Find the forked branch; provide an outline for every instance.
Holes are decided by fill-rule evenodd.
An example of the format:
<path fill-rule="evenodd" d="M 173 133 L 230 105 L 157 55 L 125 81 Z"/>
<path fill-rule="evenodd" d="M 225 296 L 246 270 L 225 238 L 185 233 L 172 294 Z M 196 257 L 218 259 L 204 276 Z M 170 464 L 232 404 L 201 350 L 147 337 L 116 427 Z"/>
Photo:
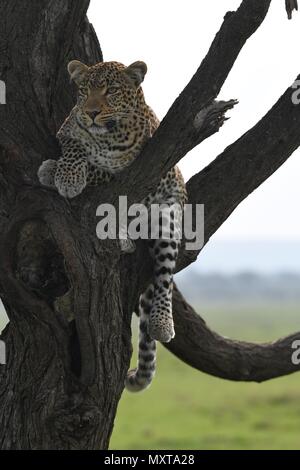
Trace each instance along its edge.
<path fill-rule="evenodd" d="M 257 29 L 263 21 L 268 11 L 271 0 L 243 0 L 237 11 L 227 13 L 223 23 L 212 44 L 205 58 L 191 80 L 172 106 L 153 137 L 135 163 L 130 166 L 130 170 L 123 172 L 118 185 L 122 194 L 128 194 L 130 199 L 135 202 L 140 201 L 156 187 L 161 177 L 193 148 L 209 136 L 218 131 L 224 120 L 224 111 L 234 105 L 235 101 L 224 103 L 225 109 L 221 108 L 219 115 L 217 111 L 211 126 L 205 125 L 206 133 L 203 127 L 198 129 L 194 127 L 195 120 L 199 114 L 204 113 L 207 108 L 212 106 L 240 52 L 247 40 Z M 131 186 L 134 179 L 135 185 Z"/>
<path fill-rule="evenodd" d="M 229 147 L 208 166 L 190 179 L 187 185 L 190 204 L 205 204 L 205 244 L 225 221 L 239 204 L 268 178 L 287 160 L 300 145 L 300 104 L 296 98 L 299 92 L 291 85 L 269 112 L 250 130 Z M 181 270 L 196 259 L 200 252 L 183 250 L 177 268 Z"/>

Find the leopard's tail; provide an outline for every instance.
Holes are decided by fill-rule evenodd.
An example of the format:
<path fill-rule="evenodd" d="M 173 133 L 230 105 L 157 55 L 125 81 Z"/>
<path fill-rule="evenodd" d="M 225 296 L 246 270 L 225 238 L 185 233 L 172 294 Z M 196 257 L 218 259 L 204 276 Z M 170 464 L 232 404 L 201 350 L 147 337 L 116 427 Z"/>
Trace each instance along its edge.
<path fill-rule="evenodd" d="M 139 341 L 138 364 L 136 369 L 130 370 L 128 371 L 125 383 L 126 389 L 132 392 L 139 392 L 149 387 L 155 374 L 156 362 L 156 341 L 149 336 L 148 330 L 149 316 L 151 309 L 153 298 L 154 289 L 152 284 L 147 288 L 146 292 L 141 295 L 139 303 L 139 317 L 140 322 L 139 329 Z"/>

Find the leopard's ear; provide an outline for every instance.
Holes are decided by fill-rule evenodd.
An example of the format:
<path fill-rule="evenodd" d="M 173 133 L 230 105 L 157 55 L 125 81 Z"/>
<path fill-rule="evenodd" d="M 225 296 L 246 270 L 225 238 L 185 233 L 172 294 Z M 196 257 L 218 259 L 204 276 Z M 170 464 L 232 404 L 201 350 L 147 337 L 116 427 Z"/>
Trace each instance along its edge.
<path fill-rule="evenodd" d="M 83 81 L 87 74 L 89 67 L 81 62 L 77 60 L 72 60 L 68 65 L 68 71 L 72 80 L 78 85 Z"/>
<path fill-rule="evenodd" d="M 132 64 L 125 69 L 124 72 L 127 77 L 133 85 L 137 88 L 138 88 L 143 81 L 145 76 L 147 72 L 147 66 L 144 62 L 140 61 L 137 61 Z"/>

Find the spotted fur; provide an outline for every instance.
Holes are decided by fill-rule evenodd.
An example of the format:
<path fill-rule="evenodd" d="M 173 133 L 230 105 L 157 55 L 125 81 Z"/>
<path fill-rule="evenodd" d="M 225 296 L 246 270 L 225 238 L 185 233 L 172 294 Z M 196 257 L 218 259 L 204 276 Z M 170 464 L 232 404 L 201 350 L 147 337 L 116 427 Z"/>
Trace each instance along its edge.
<path fill-rule="evenodd" d="M 80 194 L 86 186 L 110 181 L 114 175 L 129 165 L 140 153 L 144 145 L 157 129 L 159 122 L 151 108 L 146 104 L 141 85 L 147 70 L 146 65 L 142 62 L 136 62 L 128 67 L 116 62 L 101 63 L 89 67 L 78 61 L 72 61 L 68 66 L 70 76 L 78 85 L 78 101 L 61 127 L 57 135 L 62 148 L 62 157 L 58 160 L 45 160 L 39 169 L 38 174 L 41 183 L 46 186 L 55 187 L 63 197 L 72 198 Z M 185 185 L 179 169 L 175 166 L 161 180 L 156 190 L 142 201 L 149 209 L 152 204 L 164 204 L 159 221 L 159 237 L 149 241 L 149 248 L 154 261 L 154 281 L 140 298 L 139 306 L 140 324 L 139 355 L 138 368 L 129 372 L 126 382 L 127 389 L 134 391 L 142 390 L 150 384 L 155 372 L 155 339 L 167 343 L 175 336 L 172 314 L 172 296 L 173 278 L 180 241 L 182 209 L 186 199 Z M 120 240 L 121 250 L 128 252 L 134 251 L 134 243 L 129 239 Z M 163 228 L 169 224 L 171 231 L 166 237 Z"/>
<path fill-rule="evenodd" d="M 155 373 L 156 363 L 156 341 L 152 339 L 149 333 L 149 320 L 154 292 L 154 288 L 152 284 L 150 284 L 145 293 L 140 296 L 139 305 L 140 328 L 139 329 L 139 343 L 138 364 L 137 368 L 129 371 L 125 382 L 126 387 L 129 391 L 136 392 L 145 389 L 150 385 Z"/>

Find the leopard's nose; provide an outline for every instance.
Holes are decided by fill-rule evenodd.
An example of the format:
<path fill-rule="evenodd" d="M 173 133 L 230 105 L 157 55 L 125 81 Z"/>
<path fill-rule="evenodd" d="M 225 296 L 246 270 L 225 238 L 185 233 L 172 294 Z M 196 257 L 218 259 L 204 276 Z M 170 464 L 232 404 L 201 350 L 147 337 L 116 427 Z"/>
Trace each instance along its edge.
<path fill-rule="evenodd" d="M 94 121 L 97 116 L 98 116 L 99 112 L 100 111 L 86 111 L 86 114 Z"/>

